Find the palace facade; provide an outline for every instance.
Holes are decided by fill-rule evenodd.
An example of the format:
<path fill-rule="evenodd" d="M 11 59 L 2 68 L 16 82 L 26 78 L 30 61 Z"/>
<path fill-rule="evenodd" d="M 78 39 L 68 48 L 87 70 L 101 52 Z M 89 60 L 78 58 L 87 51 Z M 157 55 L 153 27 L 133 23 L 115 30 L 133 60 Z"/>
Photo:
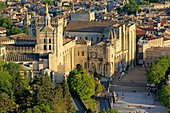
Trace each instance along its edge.
<path fill-rule="evenodd" d="M 40 17 L 31 22 L 29 29 L 29 34 L 36 37 L 36 44 L 32 45 L 32 49 L 31 54 L 39 54 L 39 58 L 38 63 L 42 62 L 44 58 L 46 63 L 43 68 L 41 65 L 42 69 L 48 69 L 54 72 L 62 73 L 67 76 L 69 72 L 75 68 L 77 64 L 80 64 L 86 69 L 90 72 L 96 72 L 106 77 L 109 77 L 116 73 L 126 70 L 135 66 L 136 52 L 136 31 L 134 23 L 120 23 L 110 22 L 88 21 L 70 21 L 65 28 L 65 22 L 63 18 L 50 18 L 48 11 L 48 6 L 46 6 L 46 14 L 44 18 Z M 11 46 L 7 46 L 9 53 L 9 47 L 11 51 Z M 25 49 L 21 49 L 23 52 Z M 17 49 L 18 52 L 20 49 Z M 39 69 L 41 68 L 36 68 Z"/>

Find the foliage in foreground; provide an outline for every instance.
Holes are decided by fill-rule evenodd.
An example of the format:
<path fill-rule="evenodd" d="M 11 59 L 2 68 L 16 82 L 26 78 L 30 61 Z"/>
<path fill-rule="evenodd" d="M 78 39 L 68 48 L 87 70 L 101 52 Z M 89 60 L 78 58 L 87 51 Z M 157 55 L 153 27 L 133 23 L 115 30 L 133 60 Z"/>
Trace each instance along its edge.
<path fill-rule="evenodd" d="M 150 68 L 146 75 L 147 80 L 148 82 L 156 84 L 156 86 L 160 86 L 158 88 L 159 91 L 158 96 L 158 101 L 162 103 L 163 105 L 169 109 L 170 109 L 170 85 L 163 85 L 165 84 L 165 80 L 168 73 L 166 72 L 169 70 L 170 64 L 170 57 L 163 56 L 163 57 L 157 60 Z"/>
<path fill-rule="evenodd" d="M 170 83 L 169 85 L 163 86 L 161 90 L 160 89 L 159 94 L 158 101 L 160 102 L 166 107 L 170 110 Z"/>
<path fill-rule="evenodd" d="M 166 76 L 166 72 L 168 71 L 168 67 L 170 67 L 170 57 L 167 57 L 163 56 L 163 57 L 157 60 L 150 68 L 146 75 L 147 81 L 151 83 L 158 84 L 159 84 L 164 81 Z"/>
<path fill-rule="evenodd" d="M 65 81 L 61 84 L 58 84 L 55 88 L 48 76 L 44 75 L 39 77 L 35 77 L 32 81 L 29 81 L 26 74 L 24 75 L 20 75 L 20 70 L 22 70 L 21 66 L 12 62 L 7 63 L 1 61 L 0 64 L 0 111 L 4 113 L 43 113 L 60 113 L 71 112 L 69 113 L 75 112 L 75 111 L 72 106 L 72 102 L 68 87 Z"/>
<path fill-rule="evenodd" d="M 68 83 L 70 90 L 74 92 L 82 99 L 88 99 L 93 95 L 95 94 L 95 86 L 93 78 L 91 77 L 90 76 L 87 71 L 80 66 L 81 67 L 77 66 L 78 67 L 74 70 L 70 72 L 68 79 Z"/>
<path fill-rule="evenodd" d="M 107 109 L 107 110 L 103 112 L 98 112 L 101 113 L 119 113 L 117 109 Z"/>

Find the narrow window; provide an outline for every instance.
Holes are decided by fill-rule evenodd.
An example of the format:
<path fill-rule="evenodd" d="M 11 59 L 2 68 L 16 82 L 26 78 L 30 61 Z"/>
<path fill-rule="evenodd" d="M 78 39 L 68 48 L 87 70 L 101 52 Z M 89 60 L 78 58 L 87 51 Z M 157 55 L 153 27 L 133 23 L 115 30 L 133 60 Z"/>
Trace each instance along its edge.
<path fill-rule="evenodd" d="M 82 53 L 82 56 L 84 56 L 84 50 Z"/>
<path fill-rule="evenodd" d="M 49 50 L 51 50 L 51 45 L 49 45 Z"/>
<path fill-rule="evenodd" d="M 97 37 L 97 41 L 99 41 L 99 37 Z"/>
<path fill-rule="evenodd" d="M 44 45 L 44 50 L 47 50 L 46 45 Z"/>
<path fill-rule="evenodd" d="M 51 43 L 51 39 L 49 39 L 49 43 Z"/>
<path fill-rule="evenodd" d="M 78 51 L 78 55 L 79 57 L 79 53 Z"/>
<path fill-rule="evenodd" d="M 44 43 L 46 43 L 46 39 L 44 39 Z"/>

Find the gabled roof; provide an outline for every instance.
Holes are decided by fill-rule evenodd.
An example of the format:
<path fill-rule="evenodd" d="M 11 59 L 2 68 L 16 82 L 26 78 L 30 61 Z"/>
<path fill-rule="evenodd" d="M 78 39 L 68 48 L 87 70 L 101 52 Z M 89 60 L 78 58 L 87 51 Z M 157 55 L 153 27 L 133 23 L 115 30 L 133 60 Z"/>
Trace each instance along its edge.
<path fill-rule="evenodd" d="M 8 37 L 14 39 L 17 40 L 15 39 L 24 40 L 36 40 L 36 37 L 31 37 L 23 33 L 19 34 L 13 35 L 11 35 Z"/>
<path fill-rule="evenodd" d="M 50 32 L 54 31 L 54 28 L 50 26 L 45 26 L 45 27 L 40 30 L 40 31 L 45 32 L 47 32 L 52 31 Z"/>

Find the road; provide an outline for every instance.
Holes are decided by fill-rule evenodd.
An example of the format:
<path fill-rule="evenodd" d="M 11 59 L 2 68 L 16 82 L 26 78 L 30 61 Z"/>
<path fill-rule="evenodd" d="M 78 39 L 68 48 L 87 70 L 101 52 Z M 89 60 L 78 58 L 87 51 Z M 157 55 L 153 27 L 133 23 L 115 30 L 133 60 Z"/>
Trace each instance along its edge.
<path fill-rule="evenodd" d="M 109 104 L 108 99 L 107 99 L 104 97 L 100 97 L 99 102 L 100 100 L 100 111 L 104 111 L 108 109 L 110 109 L 110 105 Z"/>
<path fill-rule="evenodd" d="M 78 97 L 72 96 L 74 102 L 77 108 L 77 109 L 76 113 L 85 113 L 86 109 L 82 102 L 81 101 Z"/>

